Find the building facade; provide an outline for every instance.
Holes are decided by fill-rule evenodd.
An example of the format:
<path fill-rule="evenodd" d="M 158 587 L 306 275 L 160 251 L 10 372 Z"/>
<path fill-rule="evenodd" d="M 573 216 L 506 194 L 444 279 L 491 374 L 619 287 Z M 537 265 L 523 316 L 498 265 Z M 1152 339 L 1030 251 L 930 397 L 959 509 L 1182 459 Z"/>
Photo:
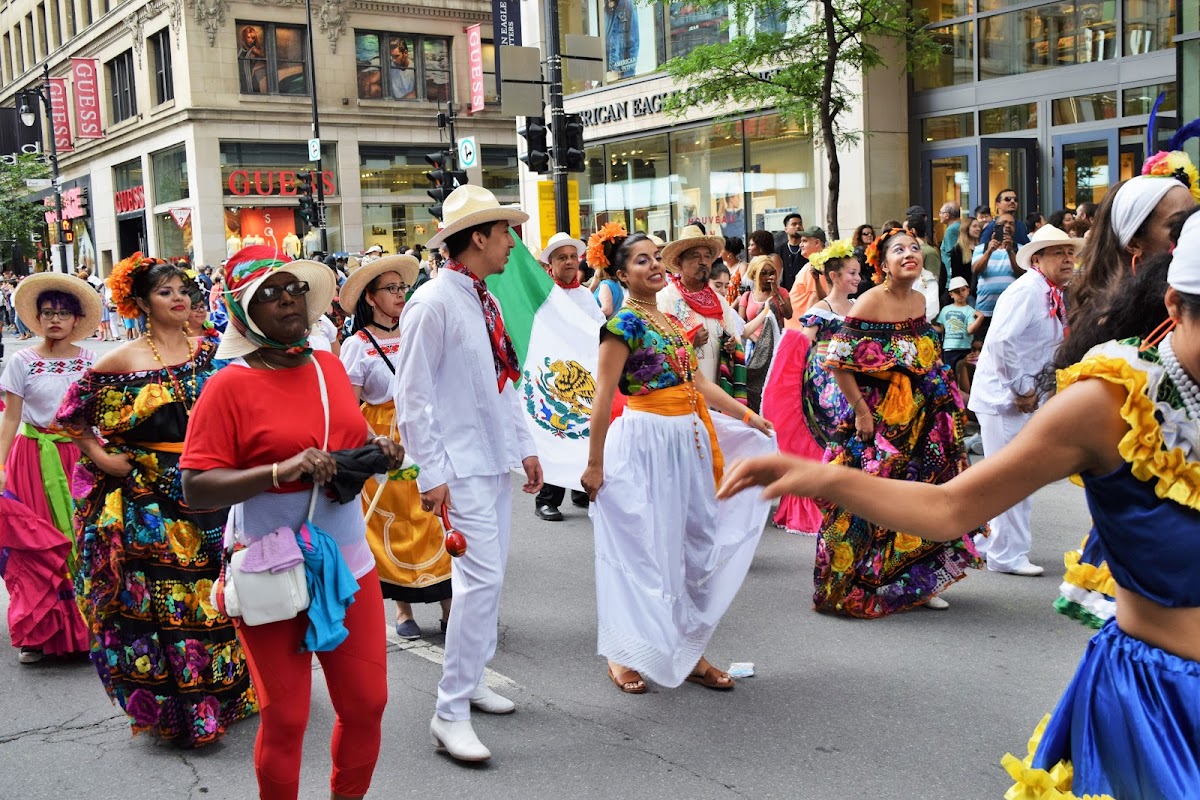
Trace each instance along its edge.
<path fill-rule="evenodd" d="M 377 243 L 389 252 L 426 242 L 438 226 L 429 213 L 426 154 L 447 148 L 448 136 L 436 118 L 449 99 L 461 110 L 469 105 L 467 26 L 481 23 L 487 106 L 479 113 L 458 115 L 458 136 L 476 136 L 482 169 L 473 175 L 504 199 L 515 202 L 519 192 L 513 118 L 500 115 L 495 88 L 490 5 L 486 0 L 455 0 L 425 5 L 362 0 L 313 0 L 314 30 L 308 31 L 302 0 L 192 0 L 8 0 L 0 11 L 0 105 L 14 106 L 17 91 L 39 85 L 45 60 L 66 105 L 55 125 L 67 218 L 75 233 L 69 256 L 72 266 L 95 264 L 104 275 L 116 261 L 138 250 L 162 257 L 188 256 L 195 263 L 216 264 L 244 244 L 268 243 L 295 254 L 313 254 L 318 236 L 298 213 L 299 176 L 315 166 L 309 159 L 314 84 L 320 118 L 322 173 L 317 178 L 325 191 L 329 251 L 358 251 Z"/>

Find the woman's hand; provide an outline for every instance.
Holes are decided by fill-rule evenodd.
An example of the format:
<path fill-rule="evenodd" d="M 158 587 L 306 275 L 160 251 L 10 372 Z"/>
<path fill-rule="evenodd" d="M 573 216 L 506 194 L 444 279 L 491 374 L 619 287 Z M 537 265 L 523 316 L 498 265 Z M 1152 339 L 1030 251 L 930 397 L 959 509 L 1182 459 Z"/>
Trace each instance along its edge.
<path fill-rule="evenodd" d="M 870 409 L 865 400 L 860 399 L 855 408 L 855 425 L 857 434 L 862 441 L 867 442 L 873 438 L 875 428 L 873 414 Z"/>
<path fill-rule="evenodd" d="M 583 489 L 587 494 L 590 501 L 595 501 L 598 493 L 603 484 L 603 469 L 602 465 L 595 465 L 589 464 L 581 478 L 581 484 Z"/>
<path fill-rule="evenodd" d="M 696 330 L 692 342 L 693 348 L 698 350 L 704 347 L 709 342 L 709 334 L 706 328 L 700 325 Z"/>
<path fill-rule="evenodd" d="M 389 471 L 399 469 L 402 465 L 405 456 L 405 452 L 402 446 L 388 437 L 379 435 L 373 437 L 371 441 L 389 458 Z"/>
<path fill-rule="evenodd" d="M 95 461 L 97 467 L 104 473 L 113 477 L 122 478 L 127 477 L 131 472 L 133 467 L 130 455 L 122 452 L 120 453 L 108 453 L 102 458 Z"/>
<path fill-rule="evenodd" d="M 727 499 L 753 486 L 766 487 L 762 497 L 769 500 L 788 494 L 803 496 L 816 496 L 817 479 L 825 468 L 820 462 L 780 454 L 736 461 L 725 473 L 717 494 L 718 499 Z"/>
<path fill-rule="evenodd" d="M 774 427 L 772 423 L 761 415 L 757 413 L 752 413 L 746 423 L 751 427 L 766 435 L 770 436 L 774 436 Z"/>
<path fill-rule="evenodd" d="M 336 461 L 328 452 L 315 448 L 308 448 L 297 455 L 285 461 L 279 463 L 278 474 L 280 483 L 300 481 L 305 476 L 310 476 L 312 481 L 319 485 L 324 485 L 336 474 L 337 468 Z"/>

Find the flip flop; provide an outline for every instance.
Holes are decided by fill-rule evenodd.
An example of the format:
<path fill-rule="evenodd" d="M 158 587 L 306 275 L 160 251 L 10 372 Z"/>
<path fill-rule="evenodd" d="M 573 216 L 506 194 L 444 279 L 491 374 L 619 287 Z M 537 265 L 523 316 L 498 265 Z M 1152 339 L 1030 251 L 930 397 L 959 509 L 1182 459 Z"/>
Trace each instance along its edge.
<path fill-rule="evenodd" d="M 639 673 L 634 670 L 628 669 L 622 672 L 619 676 L 615 674 L 610 666 L 607 671 L 610 678 L 616 687 L 624 693 L 633 694 L 643 694 L 647 692 L 647 688 Z M 640 684 L 640 688 L 626 688 L 630 684 Z M 633 676 L 631 680 L 629 676 Z"/>
<path fill-rule="evenodd" d="M 726 673 L 721 671 L 714 666 L 710 665 L 703 673 L 693 673 L 687 676 L 686 682 L 698 684 L 708 688 L 720 691 L 727 691 L 735 688 L 735 684 L 732 678 Z M 722 677 L 726 680 L 723 682 L 719 681 Z"/>

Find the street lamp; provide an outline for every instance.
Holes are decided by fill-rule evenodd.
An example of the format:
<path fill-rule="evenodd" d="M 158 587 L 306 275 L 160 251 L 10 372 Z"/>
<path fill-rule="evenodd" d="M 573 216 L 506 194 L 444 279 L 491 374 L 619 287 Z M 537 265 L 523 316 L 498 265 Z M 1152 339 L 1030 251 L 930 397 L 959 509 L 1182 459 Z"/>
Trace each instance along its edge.
<path fill-rule="evenodd" d="M 50 73 L 48 61 L 43 63 L 43 85 L 39 88 L 22 89 L 17 95 L 19 116 L 24 127 L 33 127 L 37 121 L 34 105 L 39 97 L 42 102 L 49 127 L 50 156 L 52 176 L 52 185 L 54 193 L 57 231 L 57 245 L 60 267 L 63 273 L 68 273 L 68 266 L 63 226 L 63 211 L 57 151 L 53 122 L 53 109 L 50 92 Z"/>

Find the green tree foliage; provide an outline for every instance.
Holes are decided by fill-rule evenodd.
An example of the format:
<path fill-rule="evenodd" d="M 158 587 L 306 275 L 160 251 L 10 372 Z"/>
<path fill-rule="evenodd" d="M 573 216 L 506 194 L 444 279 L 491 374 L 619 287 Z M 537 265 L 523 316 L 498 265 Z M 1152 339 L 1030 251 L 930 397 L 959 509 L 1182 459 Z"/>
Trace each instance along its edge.
<path fill-rule="evenodd" d="M 30 200 L 30 191 L 24 182 L 28 179 L 41 179 L 49 177 L 50 170 L 45 157 L 39 154 L 22 153 L 14 157 L 0 158 L 0 243 L 3 247 L 1 260 L 7 262 L 11 256 L 10 243 L 15 242 L 24 253 L 33 253 L 32 234 L 40 230 L 45 223 L 44 216 L 48 209 L 41 201 Z"/>
<path fill-rule="evenodd" d="M 668 61 L 664 68 L 688 89 L 665 100 L 666 111 L 677 115 L 700 103 L 743 109 L 773 107 L 785 120 L 798 122 L 819 131 L 819 142 L 828 163 L 829 192 L 825 224 L 830 236 L 838 237 L 837 209 L 840 193 L 840 164 L 836 148 L 856 142 L 862 133 L 843 124 L 842 114 L 859 95 L 850 87 L 858 83 L 856 77 L 885 64 L 888 57 L 880 48 L 889 41 L 902 43 L 903 56 L 908 70 L 936 63 L 942 48 L 922 27 L 923 21 L 905 0 L 691 0 L 696 5 L 707 8 L 728 7 L 729 42 L 699 46 L 686 55 Z"/>

